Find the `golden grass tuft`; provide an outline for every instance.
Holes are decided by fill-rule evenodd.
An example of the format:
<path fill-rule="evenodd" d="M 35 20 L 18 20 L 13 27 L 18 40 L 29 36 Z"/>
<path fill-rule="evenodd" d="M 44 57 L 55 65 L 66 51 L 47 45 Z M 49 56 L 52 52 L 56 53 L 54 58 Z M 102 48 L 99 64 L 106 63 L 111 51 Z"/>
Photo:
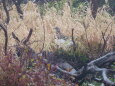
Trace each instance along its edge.
<path fill-rule="evenodd" d="M 115 22 L 112 16 L 110 16 L 107 12 L 103 11 L 102 11 L 97 14 L 97 18 L 95 20 L 92 18 L 90 13 L 88 9 L 87 14 L 87 15 L 83 17 L 78 17 L 81 15 L 76 14 L 73 16 L 72 17 L 72 13 L 68 4 L 66 3 L 62 11 L 63 15 L 58 14 L 55 8 L 53 7 L 49 9 L 46 9 L 46 13 L 43 17 L 43 19 L 40 15 L 40 12 L 39 7 L 31 2 L 30 2 L 27 4 L 22 6 L 22 7 L 24 14 L 24 20 L 20 19 L 16 11 L 15 6 L 13 6 L 13 10 L 10 11 L 10 15 L 11 19 L 9 24 L 7 25 L 9 38 L 9 45 L 13 45 L 15 44 L 15 40 L 12 38 L 11 33 L 11 32 L 15 32 L 16 35 L 21 39 L 22 39 L 27 36 L 29 30 L 31 27 L 34 31 L 32 36 L 31 41 L 38 40 L 40 40 L 39 41 L 32 44 L 32 46 L 38 53 L 42 48 L 42 47 L 44 40 L 44 28 L 45 30 L 45 49 L 48 50 L 50 49 L 50 45 L 51 45 L 53 40 L 54 40 L 55 31 L 53 29 L 55 26 L 59 27 L 64 35 L 71 37 L 71 31 L 73 27 L 75 30 L 75 35 L 74 33 L 75 39 L 76 37 L 78 42 L 80 38 L 86 34 L 85 29 L 87 29 L 87 34 L 89 42 L 90 41 L 95 40 L 99 41 L 101 37 L 101 32 L 103 32 L 108 28 L 106 35 L 110 32 L 110 31 L 112 27 L 112 33 L 111 35 L 115 33 L 115 29 L 114 31 L 115 26 Z M 1 34 L 0 39 L 1 39 L 0 43 L 3 43 L 4 37 L 3 38 L 3 33 L 4 32 L 0 31 Z M 4 11 L 0 11 L 0 13 L 4 13 Z M 0 14 L 0 15 L 1 18 L 1 14 Z"/>

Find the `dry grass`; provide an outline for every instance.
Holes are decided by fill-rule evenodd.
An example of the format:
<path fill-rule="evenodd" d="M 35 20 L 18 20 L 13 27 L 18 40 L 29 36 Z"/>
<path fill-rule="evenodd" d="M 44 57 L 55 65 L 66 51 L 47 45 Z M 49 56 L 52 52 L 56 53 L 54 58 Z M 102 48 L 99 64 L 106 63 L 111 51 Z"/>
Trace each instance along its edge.
<path fill-rule="evenodd" d="M 7 26 L 9 35 L 9 45 L 13 45 L 15 44 L 15 40 L 12 38 L 11 33 L 11 32 L 15 32 L 17 36 L 21 39 L 22 39 L 27 36 L 27 34 L 30 28 L 34 29 L 34 32 L 32 36 L 31 41 L 38 40 L 40 41 L 33 43 L 32 46 L 38 53 L 42 48 L 42 47 L 44 39 L 44 28 L 45 30 L 45 48 L 46 50 L 50 50 L 51 49 L 50 44 L 51 46 L 53 39 L 54 41 L 55 31 L 52 29 L 57 26 L 61 29 L 61 30 L 63 34 L 70 37 L 71 35 L 71 29 L 74 28 L 75 30 L 74 35 L 78 42 L 81 41 L 81 36 L 85 36 L 86 32 L 85 33 L 85 29 L 87 29 L 87 34 L 89 42 L 94 40 L 99 41 L 101 37 L 101 32 L 106 30 L 107 27 L 108 29 L 108 30 L 106 34 L 107 35 L 111 29 L 112 27 L 112 33 L 111 35 L 115 33 L 115 29 L 114 31 L 115 26 L 115 22 L 113 19 L 107 12 L 103 11 L 99 12 L 96 19 L 95 20 L 91 17 L 90 10 L 89 8 L 87 11 L 87 16 L 81 18 L 80 15 L 76 14 L 73 17 L 69 6 L 66 3 L 63 9 L 63 15 L 59 15 L 56 11 L 56 9 L 52 7 L 51 9 L 47 9 L 46 12 L 46 13 L 43 17 L 43 19 L 40 15 L 40 11 L 36 5 L 30 2 L 28 4 L 23 6 L 24 18 L 22 21 L 18 16 L 18 15 L 14 6 L 13 5 L 13 10 L 10 11 L 10 14 L 11 18 L 10 22 Z M 2 30 L 0 33 L 1 33 L 0 39 L 1 39 L 0 43 L 3 43 L 4 38 L 2 32 L 3 34 Z M 0 16 L 2 16 L 3 20 L 2 19 L 2 23 L 4 19 L 4 13 L 2 10 L 0 13 L 1 13 Z M 84 43 L 86 40 L 85 38 L 85 40 Z"/>
<path fill-rule="evenodd" d="M 107 37 L 109 33 L 109 38 L 110 38 L 107 43 L 106 49 L 108 50 L 112 50 L 113 46 L 111 45 L 115 44 L 114 39 L 113 41 L 113 36 L 115 33 L 115 22 L 114 17 L 110 16 L 106 11 L 101 11 L 97 14 L 97 18 L 94 20 L 91 16 L 89 7 L 87 10 L 87 15 L 85 16 L 84 17 L 78 14 L 73 14 L 70 9 L 70 7 L 66 3 L 62 11 L 63 15 L 58 14 L 55 8 L 47 8 L 46 11 L 45 15 L 42 17 L 40 15 L 40 11 L 38 7 L 34 4 L 30 2 L 29 3 L 23 6 L 22 6 L 24 14 L 24 20 L 20 19 L 16 11 L 15 6 L 13 6 L 13 10 L 10 11 L 10 18 L 11 18 L 10 22 L 7 26 L 9 39 L 9 46 L 12 46 L 17 43 L 15 41 L 12 37 L 11 33 L 14 32 L 20 39 L 21 40 L 26 37 L 28 33 L 30 28 L 34 29 L 32 30 L 34 31 L 30 40 L 31 42 L 36 41 L 38 41 L 30 45 L 38 52 L 41 51 L 44 41 L 44 30 L 45 32 L 45 50 L 52 50 L 51 44 L 52 45 L 53 44 L 54 36 L 55 36 L 55 32 L 53 28 L 58 27 L 60 28 L 62 33 L 67 36 L 71 37 L 71 31 L 73 27 L 74 29 L 74 36 L 76 39 L 76 43 L 79 45 L 78 50 L 80 51 L 78 54 L 88 53 L 90 58 L 90 56 L 96 58 L 98 55 L 98 43 L 103 44 L 103 41 L 99 42 L 102 38 L 102 32 L 104 32 L 106 31 L 105 37 Z M 0 75 L 1 82 L 4 83 L 4 82 L 9 80 L 13 85 L 13 79 L 15 83 L 20 84 L 28 83 L 28 80 L 30 80 L 29 83 L 33 82 L 33 79 L 34 79 L 36 79 L 38 81 L 36 86 L 40 85 L 40 83 L 43 84 L 45 83 L 46 84 L 50 86 L 68 86 L 73 86 L 69 83 L 71 82 L 65 82 L 65 80 L 56 78 L 48 75 L 46 74 L 49 74 L 48 65 L 47 65 L 43 68 L 47 68 L 47 70 L 45 69 L 43 70 L 42 68 L 44 64 L 45 63 L 40 62 L 36 65 L 34 70 L 39 70 L 36 74 L 38 75 L 36 75 L 30 69 L 30 74 L 29 76 L 33 75 L 36 76 L 41 76 L 36 78 L 36 77 L 31 76 L 34 78 L 32 79 L 28 78 L 27 79 L 28 74 L 25 74 L 21 76 L 20 82 L 16 80 L 20 73 L 20 70 L 22 70 L 21 73 L 23 73 L 22 67 L 21 69 L 19 66 L 19 65 L 18 61 L 15 61 L 14 57 L 15 56 L 11 54 L 12 52 L 8 54 L 8 58 L 4 58 L 3 51 L 4 39 L 4 35 L 2 30 L 0 30 L 0 57 L 3 57 L 3 58 L 0 58 L 0 71 L 2 71 L 1 67 L 5 68 L 5 72 L 2 72 Z M 3 10 L 0 10 L 0 23 L 2 23 L 3 25 L 5 18 L 5 14 Z M 90 44 L 91 50 L 89 48 L 88 43 Z M 11 75 L 14 74 L 16 73 L 15 77 Z M 4 77 L 9 77 L 8 79 L 6 78 L 4 80 Z M 9 58 L 12 62 L 12 64 L 9 60 Z M 19 71 L 17 72 L 13 71 L 15 70 Z M 41 80 L 45 82 L 43 83 L 42 81 L 41 83 Z M 74 63 L 73 63 L 73 64 L 77 65 Z M 40 71 L 41 69 L 42 71 L 42 72 Z M 7 62 L 9 61 L 10 63 Z M 27 85 L 22 85 L 25 86 Z M 12 72 L 11 70 L 12 68 Z"/>

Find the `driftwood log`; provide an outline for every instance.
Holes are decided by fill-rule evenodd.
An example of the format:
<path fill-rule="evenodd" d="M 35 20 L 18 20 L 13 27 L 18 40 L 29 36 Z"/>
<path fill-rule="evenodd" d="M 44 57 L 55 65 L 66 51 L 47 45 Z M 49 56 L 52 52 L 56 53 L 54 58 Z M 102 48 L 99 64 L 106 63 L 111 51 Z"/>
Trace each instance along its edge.
<path fill-rule="evenodd" d="M 64 70 L 58 66 L 56 66 L 57 69 L 62 72 L 75 77 L 77 82 L 79 80 L 84 80 L 84 79 L 88 74 L 92 74 L 93 80 L 95 80 L 95 81 L 103 83 L 105 86 L 115 86 L 115 82 L 113 82 L 109 79 L 108 74 L 113 74 L 114 75 L 115 74 L 115 70 L 110 68 L 105 67 L 108 66 L 112 65 L 113 62 L 115 62 L 115 52 L 111 52 L 97 59 L 90 62 L 84 66 L 80 69 L 75 71 L 76 72 L 70 72 L 72 71 L 69 72 L 65 70 Z M 100 79 L 95 76 L 97 72 L 98 73 L 103 77 Z"/>

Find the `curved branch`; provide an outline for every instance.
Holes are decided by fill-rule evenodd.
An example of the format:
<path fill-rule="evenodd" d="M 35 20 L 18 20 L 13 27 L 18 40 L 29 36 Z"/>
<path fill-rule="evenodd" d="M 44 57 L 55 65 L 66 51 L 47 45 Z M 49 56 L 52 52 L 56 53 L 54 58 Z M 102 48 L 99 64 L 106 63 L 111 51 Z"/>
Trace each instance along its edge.
<path fill-rule="evenodd" d="M 98 78 L 93 78 L 93 80 L 101 83 L 102 81 L 103 83 L 103 80 Z"/>
<path fill-rule="evenodd" d="M 9 10 L 8 12 L 6 5 L 6 0 L 2 0 L 3 6 L 4 9 L 7 17 L 6 20 L 7 25 L 8 24 L 10 20 L 9 14 Z"/>
<path fill-rule="evenodd" d="M 103 69 L 105 70 L 102 70 L 103 82 L 105 84 L 114 86 L 113 85 L 115 86 L 115 82 L 113 82 L 110 80 L 109 79 L 107 75 L 109 71 L 107 69 Z"/>
<path fill-rule="evenodd" d="M 8 41 L 8 36 L 6 28 L 1 24 L 0 25 L 1 28 L 4 32 L 5 39 L 5 43 L 4 47 L 5 47 L 4 51 L 5 55 L 7 55 L 7 51 Z"/>
<path fill-rule="evenodd" d="M 19 38 L 12 32 L 12 36 L 16 41 L 20 42 Z"/>

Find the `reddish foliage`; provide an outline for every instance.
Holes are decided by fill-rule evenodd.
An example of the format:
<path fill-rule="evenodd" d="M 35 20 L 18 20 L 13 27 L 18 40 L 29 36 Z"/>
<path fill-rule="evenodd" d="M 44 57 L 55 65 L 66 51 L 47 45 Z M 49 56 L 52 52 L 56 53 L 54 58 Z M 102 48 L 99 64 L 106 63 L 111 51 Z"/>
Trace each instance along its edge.
<path fill-rule="evenodd" d="M 35 65 L 33 66 L 35 67 L 30 67 L 28 70 L 28 67 L 27 69 L 25 65 L 21 66 L 19 58 L 17 58 L 13 55 L 11 51 L 10 52 L 9 51 L 7 55 L 8 56 L 0 57 L 0 72 L 1 70 L 0 77 L 0 86 L 52 86 L 61 85 L 63 84 L 65 86 L 68 84 L 68 82 L 67 84 L 64 80 L 60 79 L 57 79 L 57 78 L 53 76 L 52 78 L 50 75 L 50 70 L 48 70 L 48 65 L 45 63 L 41 62 L 41 60 L 37 60 Z M 70 84 L 69 86 L 71 86 Z"/>

